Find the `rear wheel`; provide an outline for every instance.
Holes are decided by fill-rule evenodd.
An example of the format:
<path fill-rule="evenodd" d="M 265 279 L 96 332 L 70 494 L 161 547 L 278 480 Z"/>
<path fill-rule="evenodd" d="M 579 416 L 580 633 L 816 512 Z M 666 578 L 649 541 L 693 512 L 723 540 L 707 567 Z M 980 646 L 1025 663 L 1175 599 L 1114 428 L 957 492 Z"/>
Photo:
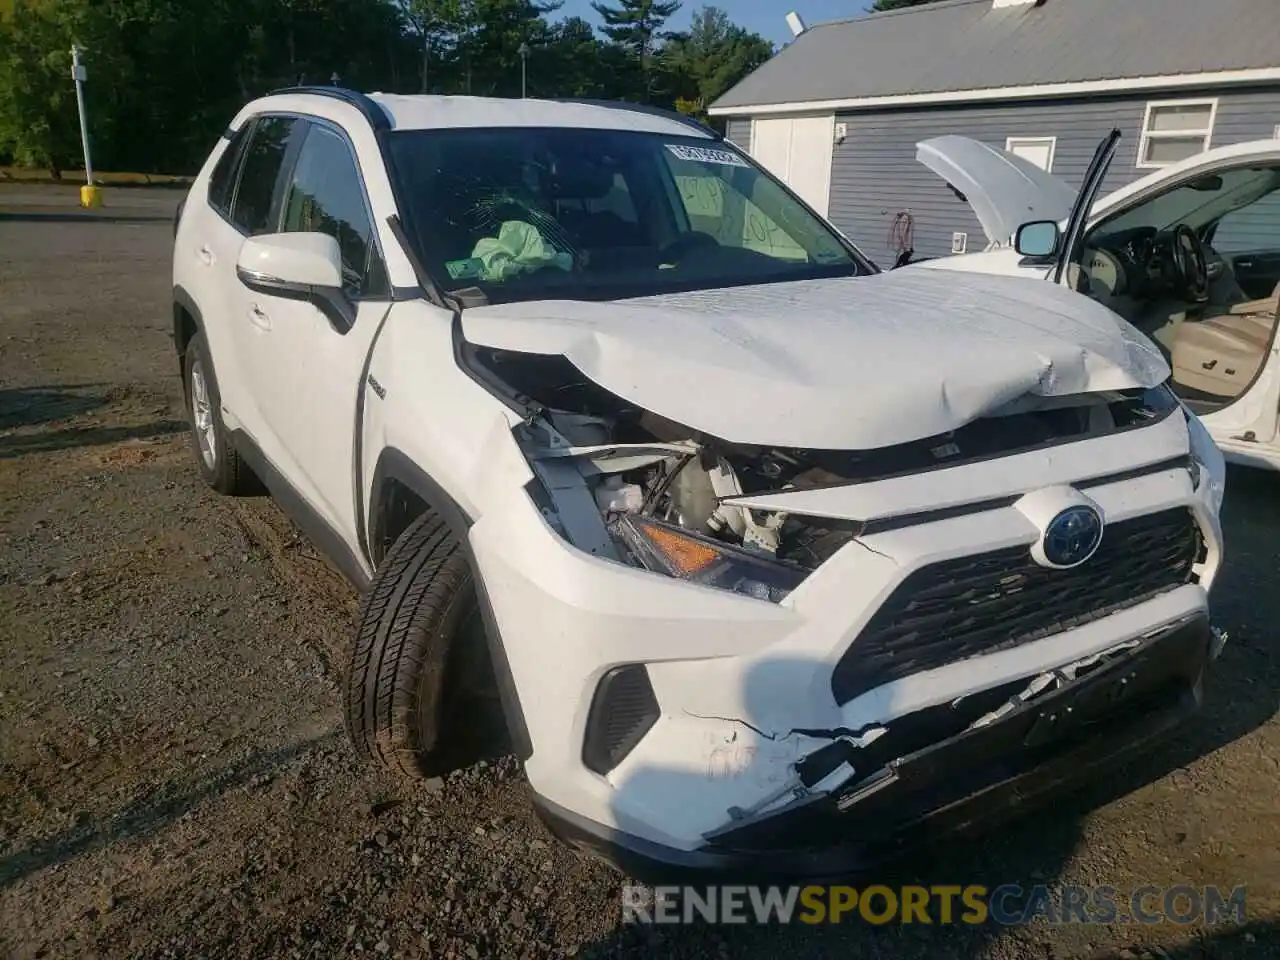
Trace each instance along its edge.
<path fill-rule="evenodd" d="M 388 552 L 362 604 L 346 682 L 345 716 L 347 729 L 359 755 L 401 777 L 418 779 L 436 776 L 505 751 L 505 737 L 470 564 L 463 548 L 436 513 L 429 511 L 410 525 Z"/>
<path fill-rule="evenodd" d="M 191 444 L 200 474 L 208 486 L 220 493 L 231 495 L 251 495 L 263 492 L 261 484 L 234 447 L 222 419 L 220 398 L 214 377 L 206 343 L 202 333 L 197 333 L 188 344 L 184 357 L 184 385 L 192 435 Z"/>

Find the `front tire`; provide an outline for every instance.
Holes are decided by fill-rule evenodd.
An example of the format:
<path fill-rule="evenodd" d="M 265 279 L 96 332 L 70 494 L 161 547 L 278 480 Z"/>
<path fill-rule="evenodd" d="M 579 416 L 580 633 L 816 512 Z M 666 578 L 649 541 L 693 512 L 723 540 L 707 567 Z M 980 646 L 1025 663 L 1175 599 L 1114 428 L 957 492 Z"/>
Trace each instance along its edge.
<path fill-rule="evenodd" d="M 505 731 L 492 730 L 494 711 L 485 707 L 495 690 L 470 563 L 462 546 L 439 516 L 430 510 L 410 525 L 388 552 L 363 600 L 346 683 L 345 722 L 350 738 L 361 757 L 404 779 L 422 779 L 441 775 L 489 755 L 496 739 L 505 739 Z"/>
<path fill-rule="evenodd" d="M 209 487 L 222 494 L 238 496 L 256 495 L 262 492 L 262 486 L 251 470 L 242 460 L 232 442 L 221 415 L 221 403 L 206 342 L 202 333 L 197 333 L 188 344 L 184 357 L 184 386 L 191 432 L 191 446 L 201 477 Z"/>

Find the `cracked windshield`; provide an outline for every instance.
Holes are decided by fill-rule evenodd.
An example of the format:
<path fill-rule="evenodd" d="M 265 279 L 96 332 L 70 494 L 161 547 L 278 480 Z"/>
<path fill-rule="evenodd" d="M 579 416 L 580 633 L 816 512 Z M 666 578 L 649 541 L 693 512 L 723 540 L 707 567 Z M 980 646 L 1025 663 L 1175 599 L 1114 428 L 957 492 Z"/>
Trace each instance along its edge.
<path fill-rule="evenodd" d="M 452 130 L 401 132 L 392 137 L 392 150 L 404 197 L 410 209 L 410 226 L 426 268 L 448 289 L 479 287 L 490 300 L 636 295 L 672 290 L 856 274 L 860 271 L 852 254 L 827 226 L 729 144 L 702 138 L 572 128 L 549 130 Z"/>

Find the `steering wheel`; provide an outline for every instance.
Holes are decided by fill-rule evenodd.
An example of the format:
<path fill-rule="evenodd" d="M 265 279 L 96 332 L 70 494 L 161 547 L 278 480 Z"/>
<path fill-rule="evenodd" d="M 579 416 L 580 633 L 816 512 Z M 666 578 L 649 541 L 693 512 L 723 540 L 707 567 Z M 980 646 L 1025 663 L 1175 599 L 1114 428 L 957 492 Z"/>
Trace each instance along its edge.
<path fill-rule="evenodd" d="M 1183 299 L 1196 304 L 1207 302 L 1209 295 L 1209 274 L 1205 249 L 1199 237 L 1193 229 L 1185 224 L 1180 224 L 1173 229 L 1169 247 L 1168 262 L 1171 268 L 1170 280 L 1176 291 Z"/>
<path fill-rule="evenodd" d="M 660 263 L 678 264 L 688 255 L 700 249 L 708 248 L 719 248 L 719 243 L 712 235 L 698 231 L 692 231 L 683 235 L 663 247 L 658 254 Z"/>

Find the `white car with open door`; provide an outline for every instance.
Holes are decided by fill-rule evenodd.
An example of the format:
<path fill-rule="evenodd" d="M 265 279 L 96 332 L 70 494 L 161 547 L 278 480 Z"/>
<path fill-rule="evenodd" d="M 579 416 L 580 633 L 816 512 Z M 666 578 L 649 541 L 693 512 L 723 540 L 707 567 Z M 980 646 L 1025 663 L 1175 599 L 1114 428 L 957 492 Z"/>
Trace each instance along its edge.
<path fill-rule="evenodd" d="M 1209 625 L 1209 590 L 1221 562 L 1222 455 L 1167 388 L 1168 366 L 1154 347 L 1106 308 L 1048 283 L 877 268 L 766 170 L 714 132 L 678 115 L 635 105 L 374 94 L 309 87 L 277 92 L 242 108 L 198 175 L 174 225 L 174 343 L 193 425 L 194 464 L 211 488 L 234 495 L 266 488 L 364 596 L 345 679 L 347 727 L 358 753 L 407 779 L 437 776 L 473 758 L 464 745 L 486 714 L 472 709 L 471 679 L 496 696 L 540 813 L 559 835 L 645 879 L 706 872 L 804 879 L 843 875 L 1096 777 L 1193 711 L 1222 638 Z"/>
<path fill-rule="evenodd" d="M 1101 199 L 1095 198 L 1120 136 L 1114 131 L 1101 145 L 1080 192 L 1022 158 L 966 137 L 946 136 L 918 143 L 918 159 L 941 177 L 970 204 L 993 245 L 984 252 L 919 262 L 922 268 L 1013 276 L 1048 277 L 1102 302 L 1152 339 L 1172 367 L 1171 388 L 1198 415 L 1228 459 L 1242 464 L 1280 469 L 1280 353 L 1275 342 L 1280 298 L 1280 138 L 1217 148 L 1164 168 Z M 1081 214 L 1073 235 L 1073 205 Z"/>

